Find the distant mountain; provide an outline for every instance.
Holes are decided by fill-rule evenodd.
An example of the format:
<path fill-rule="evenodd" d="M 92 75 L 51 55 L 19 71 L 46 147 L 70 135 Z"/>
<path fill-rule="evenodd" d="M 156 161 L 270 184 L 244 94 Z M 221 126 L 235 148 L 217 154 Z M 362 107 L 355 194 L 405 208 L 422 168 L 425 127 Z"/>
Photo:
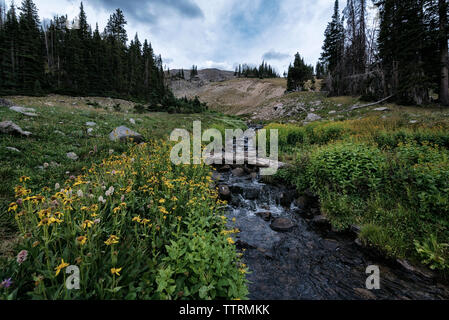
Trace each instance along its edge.
<path fill-rule="evenodd" d="M 235 78 L 233 71 L 225 71 L 213 68 L 209 69 L 198 70 L 198 74 L 192 81 L 214 82 L 218 82 L 230 80 Z M 176 77 L 181 70 L 179 69 L 170 70 L 171 81 L 177 81 Z M 191 80 L 190 77 L 191 69 L 184 69 L 184 76 L 187 81 Z M 166 70 L 166 76 L 170 75 Z"/>

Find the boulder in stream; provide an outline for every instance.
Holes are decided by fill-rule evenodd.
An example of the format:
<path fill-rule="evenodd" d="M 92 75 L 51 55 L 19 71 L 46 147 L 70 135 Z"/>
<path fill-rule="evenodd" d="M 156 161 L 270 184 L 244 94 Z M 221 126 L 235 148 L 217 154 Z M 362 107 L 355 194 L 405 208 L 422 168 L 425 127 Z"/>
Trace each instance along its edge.
<path fill-rule="evenodd" d="M 278 232 L 290 232 L 296 226 L 293 222 L 293 221 L 287 218 L 276 218 L 271 224 L 271 229 Z"/>
<path fill-rule="evenodd" d="M 230 200 L 231 198 L 231 191 L 229 187 L 230 186 L 224 185 L 220 185 L 218 188 L 219 194 L 221 199 L 224 200 Z"/>

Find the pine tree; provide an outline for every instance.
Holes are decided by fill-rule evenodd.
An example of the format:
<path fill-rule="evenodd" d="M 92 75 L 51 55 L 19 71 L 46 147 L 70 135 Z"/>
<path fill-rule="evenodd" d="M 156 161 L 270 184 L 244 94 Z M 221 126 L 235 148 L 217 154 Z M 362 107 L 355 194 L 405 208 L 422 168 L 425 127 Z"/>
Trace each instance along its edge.
<path fill-rule="evenodd" d="M 334 13 L 331 21 L 328 25 L 325 32 L 325 38 L 322 50 L 323 50 L 320 60 L 326 67 L 331 73 L 335 72 L 337 68 L 341 62 L 343 56 L 344 48 L 344 29 L 343 24 L 340 18 L 339 4 L 338 0 L 336 0 L 334 7 Z"/>
<path fill-rule="evenodd" d="M 442 105 L 449 106 L 449 84 L 448 65 L 449 61 L 448 48 L 448 35 L 449 31 L 448 20 L 448 5 L 446 0 L 438 0 L 439 31 L 440 63 L 441 63 L 439 97 L 440 102 Z"/>
<path fill-rule="evenodd" d="M 40 21 L 38 15 L 37 9 L 32 0 L 23 0 L 21 7 L 18 9 L 21 11 L 19 19 L 19 36 L 18 40 L 19 50 L 19 80 L 24 93 L 34 94 L 34 90 L 36 82 L 42 83 L 44 75 L 44 66 L 42 50 L 42 45 L 40 27 Z"/>
<path fill-rule="evenodd" d="M 293 65 L 294 66 L 290 65 L 289 67 L 287 79 L 287 91 L 302 91 L 304 88 L 305 82 L 313 79 L 313 66 L 307 65 L 302 58 L 299 53 L 296 53 Z"/>

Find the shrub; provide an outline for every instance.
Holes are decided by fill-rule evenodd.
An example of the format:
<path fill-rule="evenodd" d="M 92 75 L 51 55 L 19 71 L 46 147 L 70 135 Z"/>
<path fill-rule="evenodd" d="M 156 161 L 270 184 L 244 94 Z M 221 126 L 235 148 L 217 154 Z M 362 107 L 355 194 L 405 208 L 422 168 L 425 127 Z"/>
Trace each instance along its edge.
<path fill-rule="evenodd" d="M 385 166 L 385 157 L 380 151 L 373 147 L 359 143 L 341 142 L 319 148 L 312 152 L 308 172 L 310 179 L 312 190 L 319 191 L 326 187 L 332 191 L 336 191 L 349 194 L 356 194 L 367 195 L 371 192 L 379 189 L 381 185 L 384 174 Z"/>

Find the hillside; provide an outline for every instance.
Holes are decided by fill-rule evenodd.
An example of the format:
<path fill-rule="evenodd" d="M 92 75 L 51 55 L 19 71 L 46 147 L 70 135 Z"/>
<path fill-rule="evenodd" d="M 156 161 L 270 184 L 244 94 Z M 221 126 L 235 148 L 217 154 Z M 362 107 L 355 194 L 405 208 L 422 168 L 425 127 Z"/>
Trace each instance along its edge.
<path fill-rule="evenodd" d="M 249 115 L 259 110 L 261 105 L 272 99 L 278 98 L 283 96 L 286 88 L 286 79 L 253 79 L 243 78 L 217 82 L 210 78 L 206 80 L 196 81 L 187 81 L 183 80 L 171 81 L 171 87 L 177 97 L 191 97 L 198 96 L 202 102 L 206 102 L 214 110 L 228 114 L 241 115 Z M 199 71 L 200 75 L 203 71 Z"/>

